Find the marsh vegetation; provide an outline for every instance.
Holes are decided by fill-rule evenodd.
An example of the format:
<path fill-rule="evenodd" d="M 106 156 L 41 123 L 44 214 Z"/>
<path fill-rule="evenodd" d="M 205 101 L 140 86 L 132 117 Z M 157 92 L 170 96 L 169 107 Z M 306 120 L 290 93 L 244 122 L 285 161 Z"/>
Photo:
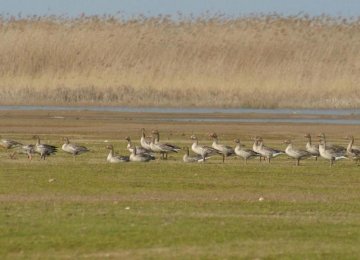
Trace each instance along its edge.
<path fill-rule="evenodd" d="M 81 17 L 75 18 L 53 17 L 0 18 L 0 103 L 5 104 L 107 104 L 143 106 L 272 107 L 340 108 L 357 108 L 360 100 L 359 80 L 360 62 L 360 19 L 333 18 L 324 16 L 311 18 L 306 16 L 285 17 L 276 15 L 242 17 L 234 19 L 220 16 L 195 18 L 183 17 L 172 19 L 168 17 L 123 19 L 114 17 Z"/>

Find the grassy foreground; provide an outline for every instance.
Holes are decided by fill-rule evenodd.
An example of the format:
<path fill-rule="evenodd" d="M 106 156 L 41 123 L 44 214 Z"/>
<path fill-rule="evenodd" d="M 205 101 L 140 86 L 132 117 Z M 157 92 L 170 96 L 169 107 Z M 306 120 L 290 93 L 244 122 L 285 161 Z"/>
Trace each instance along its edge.
<path fill-rule="evenodd" d="M 305 160 L 299 168 L 285 157 L 274 159 L 271 165 L 253 160 L 246 166 L 240 159 L 230 159 L 223 165 L 217 157 L 204 164 L 185 165 L 181 160 L 181 154 L 173 155 L 166 161 L 156 161 L 145 164 L 135 163 L 112 165 L 106 163 L 105 139 L 114 144 L 116 149 L 122 154 L 126 153 L 123 137 L 130 133 L 134 140 L 138 143 L 139 129 L 144 126 L 148 129 L 158 127 L 164 140 L 181 145 L 189 145 L 188 137 L 193 131 L 199 135 L 202 143 L 211 143 L 203 135 L 210 129 L 217 131 L 225 143 L 231 144 L 235 136 L 242 136 L 245 143 L 249 146 L 248 136 L 259 133 L 266 134 L 267 144 L 280 148 L 284 136 L 298 136 L 305 131 L 318 132 L 320 128 L 330 135 L 333 140 L 339 141 L 344 132 L 358 133 L 359 126 L 281 125 L 270 125 L 226 124 L 147 122 L 134 113 L 131 121 L 127 113 L 59 112 L 0 112 L 0 134 L 30 143 L 29 134 L 40 133 L 45 143 L 61 145 L 60 136 L 70 136 L 72 140 L 87 146 L 93 151 L 73 160 L 70 156 L 61 152 L 45 161 L 39 161 L 37 156 L 31 163 L 23 156 L 19 155 L 17 160 L 10 160 L 5 151 L 0 151 L 0 258 L 79 258 L 102 259 L 107 257 L 134 259 L 144 258 L 161 259 L 270 258 L 313 259 L 328 258 L 354 259 L 360 257 L 360 206 L 359 197 L 360 181 L 359 168 L 349 161 L 340 161 L 331 169 L 326 161 Z M 54 113 L 64 119 L 54 119 Z M 299 146 L 304 139 L 296 139 Z"/>
<path fill-rule="evenodd" d="M 140 17 L 128 20 L 117 17 L 81 17 L 70 19 L 62 17 L 20 17 L 14 18 L 0 17 L 0 104 L 108 104 L 142 106 L 254 107 L 333 108 L 358 108 L 360 98 L 359 86 L 360 34 L 360 18 L 343 19 L 323 16 L 319 17 L 266 15 L 230 19 L 221 16 L 193 18 L 183 17 L 174 20 L 167 17 L 148 18 Z"/>

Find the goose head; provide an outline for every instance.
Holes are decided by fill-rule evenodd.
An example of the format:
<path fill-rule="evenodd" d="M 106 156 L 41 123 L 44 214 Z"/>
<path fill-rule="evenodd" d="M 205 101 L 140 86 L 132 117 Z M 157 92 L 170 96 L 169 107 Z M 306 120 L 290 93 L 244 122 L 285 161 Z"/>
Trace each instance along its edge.
<path fill-rule="evenodd" d="M 107 144 L 106 149 L 112 150 L 113 149 L 113 145 L 108 145 Z"/>
<path fill-rule="evenodd" d="M 288 145 L 292 143 L 293 142 L 289 139 L 287 139 L 283 141 L 283 143 Z"/>
<path fill-rule="evenodd" d="M 185 151 L 185 152 L 188 156 L 189 154 L 189 147 L 186 146 L 186 147 L 181 148 Z"/>
<path fill-rule="evenodd" d="M 307 133 L 303 136 L 306 138 L 310 139 L 311 137 L 310 133 Z"/>
<path fill-rule="evenodd" d="M 146 138 L 145 137 L 146 134 L 145 133 L 145 128 L 142 128 L 141 130 L 142 134 L 142 137 Z"/>
<path fill-rule="evenodd" d="M 326 138 L 324 133 L 320 133 L 317 137 L 319 137 L 321 139 L 325 140 L 325 138 Z"/>
<path fill-rule="evenodd" d="M 40 137 L 38 135 L 35 135 L 31 138 L 35 140 L 36 140 L 37 145 L 41 144 L 40 143 Z"/>
<path fill-rule="evenodd" d="M 197 137 L 195 135 L 191 135 L 190 138 L 192 140 L 197 140 Z"/>
<path fill-rule="evenodd" d="M 157 130 L 152 130 L 151 134 L 152 133 L 154 135 L 159 135 L 159 131 Z"/>
<path fill-rule="evenodd" d="M 210 132 L 208 136 L 214 139 L 218 138 L 217 134 L 214 132 L 211 133 Z"/>
<path fill-rule="evenodd" d="M 246 146 L 240 143 L 240 139 L 234 139 L 234 142 L 241 147 L 245 147 Z"/>

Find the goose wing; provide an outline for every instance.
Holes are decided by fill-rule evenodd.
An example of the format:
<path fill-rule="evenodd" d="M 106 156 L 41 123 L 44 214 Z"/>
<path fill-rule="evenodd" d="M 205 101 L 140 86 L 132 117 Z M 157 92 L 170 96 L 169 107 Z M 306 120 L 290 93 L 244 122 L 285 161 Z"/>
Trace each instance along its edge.
<path fill-rule="evenodd" d="M 165 152 L 171 152 L 169 151 L 175 152 L 177 152 L 182 149 L 179 148 L 177 149 L 178 148 L 174 148 L 174 146 L 164 143 L 156 143 L 155 145 L 161 150 Z"/>
<path fill-rule="evenodd" d="M 201 146 L 201 148 L 204 152 L 207 155 L 222 154 L 219 150 L 212 148 L 214 147 L 205 146 Z"/>
<path fill-rule="evenodd" d="M 330 149 L 336 152 L 345 152 L 346 150 L 346 148 L 339 145 L 329 144 L 330 145 L 326 144 L 326 148 Z"/>
<path fill-rule="evenodd" d="M 129 156 L 126 156 L 116 155 L 112 157 L 112 161 L 115 162 L 129 162 Z"/>
<path fill-rule="evenodd" d="M 55 146 L 50 145 L 46 144 L 38 144 L 40 145 L 36 145 L 35 150 L 36 152 L 49 155 L 51 154 L 55 154 L 56 153 L 58 148 Z"/>
<path fill-rule="evenodd" d="M 69 148 L 71 152 L 75 154 L 79 154 L 84 153 L 89 151 L 89 149 L 87 147 L 75 144 L 69 144 Z"/>

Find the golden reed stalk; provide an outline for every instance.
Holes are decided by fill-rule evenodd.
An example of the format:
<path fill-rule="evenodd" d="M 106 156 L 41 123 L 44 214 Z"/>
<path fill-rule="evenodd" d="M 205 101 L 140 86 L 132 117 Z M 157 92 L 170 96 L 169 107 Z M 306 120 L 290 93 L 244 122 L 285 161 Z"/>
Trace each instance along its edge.
<path fill-rule="evenodd" d="M 100 104 L 143 106 L 184 106 L 243 107 L 355 108 L 360 106 L 360 21 L 326 17 L 288 17 L 270 15 L 228 19 L 218 16 L 193 19 L 171 19 L 167 17 L 147 18 L 140 17 L 128 20 L 111 17 L 82 17 L 71 19 L 58 17 L 0 18 L 0 104 Z"/>

